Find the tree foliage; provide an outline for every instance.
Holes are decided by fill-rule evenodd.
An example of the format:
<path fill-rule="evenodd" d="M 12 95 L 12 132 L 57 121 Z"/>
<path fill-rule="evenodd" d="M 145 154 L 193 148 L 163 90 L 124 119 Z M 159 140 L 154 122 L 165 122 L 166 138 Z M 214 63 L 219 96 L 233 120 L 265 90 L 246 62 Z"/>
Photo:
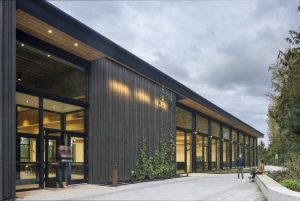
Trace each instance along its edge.
<path fill-rule="evenodd" d="M 295 31 L 290 31 L 290 35 L 287 39 L 288 46 L 284 51 L 280 51 L 277 60 L 270 68 L 272 75 L 272 91 L 270 95 L 271 101 L 268 114 L 269 118 L 268 122 L 269 124 L 270 150 L 272 154 L 278 153 L 280 154 L 284 153 L 288 154 L 293 153 L 299 153 L 300 149 L 300 34 L 299 29 Z M 284 162 L 285 156 L 282 162 Z M 298 12 L 300 7 L 299 5 Z"/>

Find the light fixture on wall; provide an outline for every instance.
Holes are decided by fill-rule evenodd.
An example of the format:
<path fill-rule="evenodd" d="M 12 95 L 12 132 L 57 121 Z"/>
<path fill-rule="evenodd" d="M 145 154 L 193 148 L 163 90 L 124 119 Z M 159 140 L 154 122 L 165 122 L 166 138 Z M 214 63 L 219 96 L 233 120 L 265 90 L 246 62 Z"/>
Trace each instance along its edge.
<path fill-rule="evenodd" d="M 24 47 L 25 46 L 23 42 L 21 45 L 21 47 Z"/>
<path fill-rule="evenodd" d="M 52 30 L 50 28 L 48 31 L 49 34 L 52 34 Z"/>
<path fill-rule="evenodd" d="M 21 73 L 17 73 L 17 81 L 20 82 L 22 81 L 22 74 Z"/>
<path fill-rule="evenodd" d="M 78 43 L 74 43 L 74 46 L 77 47 L 78 47 Z"/>
<path fill-rule="evenodd" d="M 47 56 L 48 58 L 52 56 L 50 55 L 49 53 Z"/>

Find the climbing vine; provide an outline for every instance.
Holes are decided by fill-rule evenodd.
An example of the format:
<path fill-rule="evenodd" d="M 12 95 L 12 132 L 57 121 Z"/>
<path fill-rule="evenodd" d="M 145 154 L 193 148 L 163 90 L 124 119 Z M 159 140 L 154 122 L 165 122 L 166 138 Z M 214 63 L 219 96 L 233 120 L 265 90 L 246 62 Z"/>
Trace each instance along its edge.
<path fill-rule="evenodd" d="M 144 137 L 140 146 L 139 155 L 138 161 L 135 168 L 131 172 L 131 176 L 133 180 L 143 180 L 152 179 L 169 178 L 174 176 L 175 168 L 174 158 L 175 156 L 175 143 L 173 139 L 173 135 L 170 131 L 170 137 L 168 141 L 163 138 L 160 139 L 160 148 L 155 150 L 152 154 L 147 155 L 147 148 L 146 141 Z"/>

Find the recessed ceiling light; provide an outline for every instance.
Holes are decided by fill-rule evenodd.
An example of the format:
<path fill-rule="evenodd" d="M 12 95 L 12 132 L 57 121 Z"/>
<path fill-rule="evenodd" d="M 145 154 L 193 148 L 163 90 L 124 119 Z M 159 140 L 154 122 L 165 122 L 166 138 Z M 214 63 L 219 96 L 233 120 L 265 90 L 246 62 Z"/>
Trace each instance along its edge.
<path fill-rule="evenodd" d="M 24 47 L 25 46 L 22 42 L 21 46 Z"/>
<path fill-rule="evenodd" d="M 50 30 L 49 28 L 48 33 L 51 34 L 52 32 L 51 28 Z"/>
<path fill-rule="evenodd" d="M 50 53 L 49 55 L 48 53 L 47 57 L 51 57 Z"/>
<path fill-rule="evenodd" d="M 74 43 L 74 46 L 78 47 L 78 43 Z"/>
<path fill-rule="evenodd" d="M 26 103 L 29 103 L 29 101 L 30 100 L 26 99 Z"/>

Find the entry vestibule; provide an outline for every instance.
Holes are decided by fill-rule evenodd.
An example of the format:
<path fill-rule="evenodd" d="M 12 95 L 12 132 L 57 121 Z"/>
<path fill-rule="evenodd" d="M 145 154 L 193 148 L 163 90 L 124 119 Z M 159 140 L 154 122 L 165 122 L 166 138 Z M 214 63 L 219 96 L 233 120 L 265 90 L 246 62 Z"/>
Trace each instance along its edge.
<path fill-rule="evenodd" d="M 57 150 L 60 145 L 64 145 L 70 147 L 71 162 L 65 163 L 64 180 L 66 184 L 81 183 L 86 182 L 87 178 L 86 163 L 87 159 L 86 154 L 87 147 L 86 145 L 87 137 L 85 125 L 85 108 L 48 99 L 17 92 L 16 97 L 17 134 L 16 137 L 16 162 L 17 166 L 16 183 L 16 189 L 19 190 L 48 187 L 54 187 L 56 180 L 56 174 L 58 162 L 58 154 Z M 38 107 L 42 105 L 44 107 Z"/>

